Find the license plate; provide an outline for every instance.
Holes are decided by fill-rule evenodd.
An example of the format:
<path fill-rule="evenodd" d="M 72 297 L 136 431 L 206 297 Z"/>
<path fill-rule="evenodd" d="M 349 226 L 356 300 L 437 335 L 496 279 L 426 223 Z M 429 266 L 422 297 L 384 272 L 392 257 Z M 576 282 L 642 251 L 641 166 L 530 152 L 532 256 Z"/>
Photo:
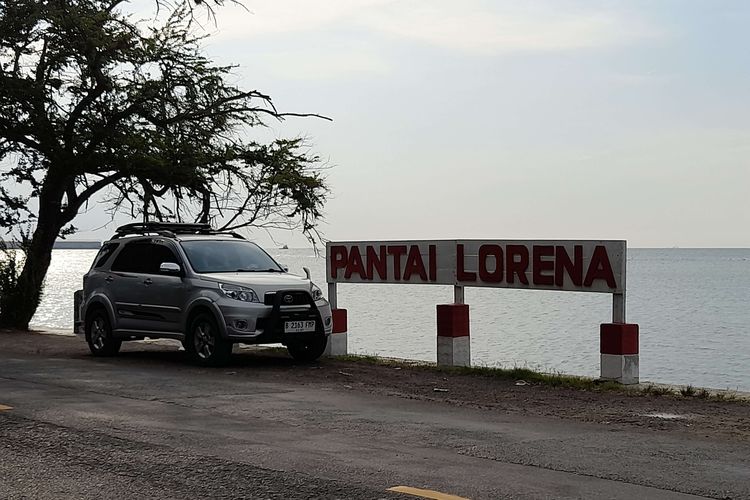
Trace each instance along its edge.
<path fill-rule="evenodd" d="M 297 333 L 316 332 L 316 322 L 313 320 L 306 320 L 302 321 L 284 321 L 284 333 Z"/>

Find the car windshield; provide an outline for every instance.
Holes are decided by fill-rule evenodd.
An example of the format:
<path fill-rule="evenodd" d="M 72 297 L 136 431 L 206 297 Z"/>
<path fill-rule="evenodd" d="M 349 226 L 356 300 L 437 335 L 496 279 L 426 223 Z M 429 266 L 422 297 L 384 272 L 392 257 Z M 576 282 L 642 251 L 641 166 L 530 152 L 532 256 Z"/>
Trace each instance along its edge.
<path fill-rule="evenodd" d="M 247 241 L 229 240 L 199 240 L 194 241 L 183 241 L 181 244 L 194 271 L 198 273 L 246 272 L 283 272 L 280 266 L 263 250 L 255 244 Z"/>

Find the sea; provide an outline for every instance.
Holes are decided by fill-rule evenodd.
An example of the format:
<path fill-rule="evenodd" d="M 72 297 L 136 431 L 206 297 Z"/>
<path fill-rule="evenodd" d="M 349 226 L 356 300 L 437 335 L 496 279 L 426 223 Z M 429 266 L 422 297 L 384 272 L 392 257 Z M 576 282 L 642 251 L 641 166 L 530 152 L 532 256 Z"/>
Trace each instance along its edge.
<path fill-rule="evenodd" d="M 744 391 L 750 391 L 750 249 L 648 249 L 628 248 L 627 322 L 640 325 L 640 373 L 642 381 Z M 599 324 L 611 321 L 612 298 L 608 294 L 478 288 L 466 288 L 465 301 L 470 307 L 472 365 L 507 367 L 526 367 L 547 372 L 597 377 L 599 373 Z M 349 351 L 354 353 L 429 361 L 436 361 L 436 305 L 453 302 L 453 287 L 438 285 L 338 284 L 338 307 L 348 309 Z M 81 287 L 83 275 L 91 265 L 97 250 L 55 249 L 41 304 L 31 323 L 32 328 L 73 331 L 73 292 Z M 324 256 L 316 256 L 313 249 L 269 249 L 270 254 L 293 273 L 303 275 L 303 267 L 309 268 L 313 279 L 327 293 Z"/>

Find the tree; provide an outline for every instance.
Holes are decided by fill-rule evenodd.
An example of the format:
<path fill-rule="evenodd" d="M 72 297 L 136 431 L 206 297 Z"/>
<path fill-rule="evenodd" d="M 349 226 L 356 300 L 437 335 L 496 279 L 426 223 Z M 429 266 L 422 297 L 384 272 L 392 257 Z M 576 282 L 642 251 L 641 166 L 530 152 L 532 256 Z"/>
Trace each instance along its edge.
<path fill-rule="evenodd" d="M 124 210 L 143 220 L 210 221 L 227 230 L 250 226 L 300 229 L 314 242 L 319 238 L 317 228 L 328 189 L 320 162 L 300 139 L 277 140 L 266 145 L 246 139 L 252 127 L 262 126 L 264 118 L 283 119 L 287 116 L 319 116 L 278 112 L 268 95 L 256 90 L 246 91 L 228 83 L 233 67 L 216 65 L 203 53 L 190 4 L 163 12 L 148 23 L 135 21 L 123 11 L 125 0 L 15 0 L 0 3 L 0 227 L 21 236 L 26 260 L 14 286 L 0 297 L 0 326 L 26 329 L 37 307 L 55 239 L 76 231 L 71 223 L 89 203 L 104 199 L 108 211 Z"/>

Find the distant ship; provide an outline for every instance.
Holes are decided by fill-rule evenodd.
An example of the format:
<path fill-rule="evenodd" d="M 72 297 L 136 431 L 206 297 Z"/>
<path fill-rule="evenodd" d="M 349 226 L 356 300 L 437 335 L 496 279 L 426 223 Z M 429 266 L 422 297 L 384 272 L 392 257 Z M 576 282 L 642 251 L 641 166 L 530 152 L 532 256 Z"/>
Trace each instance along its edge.
<path fill-rule="evenodd" d="M 57 240 L 54 244 L 54 249 L 97 249 L 101 247 L 101 242 L 99 241 L 66 240 Z"/>
<path fill-rule="evenodd" d="M 101 241 L 72 240 L 56 240 L 53 247 L 55 249 L 97 249 L 101 247 Z M 4 241 L 0 240 L 0 248 L 4 247 L 10 249 L 15 249 L 19 248 L 18 243 L 13 241 Z"/>
<path fill-rule="evenodd" d="M 289 248 L 288 245 L 285 244 L 280 248 L 285 250 Z"/>

